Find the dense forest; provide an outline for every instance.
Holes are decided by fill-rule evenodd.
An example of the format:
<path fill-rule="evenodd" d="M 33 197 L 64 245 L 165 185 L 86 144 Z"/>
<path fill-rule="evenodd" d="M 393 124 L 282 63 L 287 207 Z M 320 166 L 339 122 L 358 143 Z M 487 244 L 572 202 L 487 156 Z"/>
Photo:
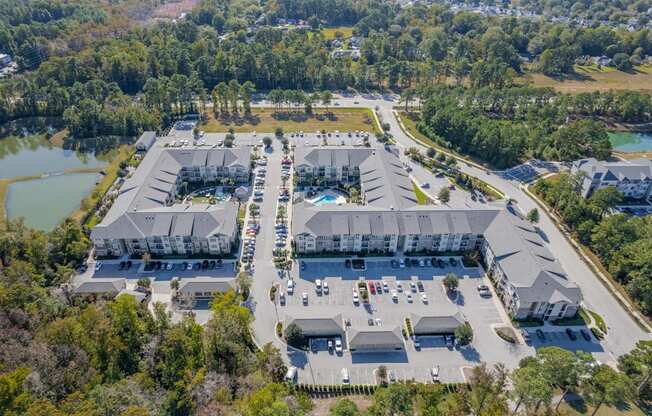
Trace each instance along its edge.
<path fill-rule="evenodd" d="M 608 270 L 627 290 L 632 298 L 638 303 L 642 311 L 648 315 L 652 315 L 652 283 L 650 279 L 652 275 L 652 216 L 634 217 L 623 214 L 607 215 L 610 209 L 622 201 L 622 195 L 612 186 L 597 191 L 586 201 L 581 195 L 581 178 L 565 174 L 553 180 L 545 180 L 535 183 L 534 189 L 561 217 L 582 243 L 588 246 L 597 255 Z"/>
<path fill-rule="evenodd" d="M 169 124 L 176 114 L 202 109 L 218 84 L 235 80 L 241 84 L 250 82 L 258 92 L 277 88 L 316 91 L 351 88 L 408 90 L 453 82 L 464 85 L 445 99 L 450 101 L 455 94 L 470 97 L 480 94 L 496 101 L 512 94 L 514 84 L 524 71 L 521 55 L 530 54 L 558 66 L 568 57 L 565 71 L 572 70 L 572 61 L 578 56 L 624 53 L 638 59 L 652 54 L 652 37 L 649 31 L 623 32 L 604 26 L 586 29 L 514 18 L 485 17 L 467 12 L 454 13 L 442 6 L 400 8 L 380 0 L 360 2 L 337 0 L 330 2 L 283 0 L 272 2 L 203 0 L 195 10 L 178 22 L 113 28 L 116 20 L 89 0 L 73 7 L 66 3 L 50 2 L 43 8 L 35 1 L 0 15 L 0 49 L 14 54 L 25 66 L 37 66 L 35 62 L 27 64 L 32 53 L 21 53 L 32 45 L 51 45 L 40 38 L 60 40 L 69 26 L 80 27 L 87 21 L 112 33 L 80 45 L 77 49 L 65 48 L 59 53 L 38 53 L 47 58 L 35 70 L 0 82 L 0 123 L 27 116 L 63 116 L 71 132 L 79 138 L 101 135 L 133 136 L 143 130 Z M 584 103 L 562 95 L 545 92 L 556 100 L 567 101 L 566 110 L 589 118 L 608 114 L 617 120 L 632 122 L 650 121 L 650 97 L 633 93 L 592 96 Z M 253 22 L 259 19 L 272 24 L 282 18 L 308 18 L 313 28 L 325 24 L 354 24 L 354 33 L 361 37 L 361 57 L 358 61 L 333 57 L 331 43 L 319 30 L 305 29 L 287 30 Z M 542 143 L 539 150 L 525 149 L 519 144 L 501 164 L 507 164 L 528 153 L 550 158 L 565 157 Z M 565 58 L 545 59 L 544 52 L 554 53 L 563 49 Z M 480 116 L 492 117 L 491 109 L 482 109 Z M 483 127 L 495 130 L 493 122 L 483 123 Z M 533 99 L 543 94 L 532 90 Z M 447 138 L 435 128 L 432 133 Z"/>
<path fill-rule="evenodd" d="M 602 118 L 636 123 L 646 121 L 652 112 L 652 97 L 635 91 L 582 93 L 577 95 L 559 95 L 549 89 L 513 86 L 498 89 L 487 86 L 475 89 L 445 87 L 424 88 L 419 93 L 423 102 L 418 128 L 423 133 L 439 143 L 462 153 L 470 154 L 499 168 L 512 166 L 525 159 L 536 158 L 549 160 L 572 161 L 584 157 L 594 157 L 601 160 L 607 159 L 612 151 L 603 123 L 595 120 Z M 408 99 L 404 92 L 404 100 Z"/>

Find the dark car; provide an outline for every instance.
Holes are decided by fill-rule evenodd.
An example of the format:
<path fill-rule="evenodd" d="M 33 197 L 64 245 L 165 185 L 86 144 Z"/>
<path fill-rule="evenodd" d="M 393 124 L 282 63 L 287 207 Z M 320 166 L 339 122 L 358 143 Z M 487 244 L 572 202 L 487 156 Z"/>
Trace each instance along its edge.
<path fill-rule="evenodd" d="M 573 330 L 567 327 L 566 332 L 569 338 L 573 341 L 575 341 L 577 338 L 577 336 Z"/>
<path fill-rule="evenodd" d="M 418 291 L 420 292 L 424 292 L 424 286 L 422 282 L 420 281 L 417 282 Z"/>
<path fill-rule="evenodd" d="M 457 266 L 458 263 L 456 259 L 454 258 L 450 258 L 449 261 L 451 266 Z"/>
<path fill-rule="evenodd" d="M 126 264 L 124 261 L 121 261 L 119 265 L 119 269 L 122 270 L 125 268 Z"/>
<path fill-rule="evenodd" d="M 418 267 L 419 265 L 419 260 L 417 259 L 412 259 L 411 262 L 412 264 L 411 265 L 415 267 Z"/>
<path fill-rule="evenodd" d="M 444 261 L 442 259 L 438 259 L 437 262 L 437 263 L 439 267 L 439 268 L 443 268 L 445 265 Z"/>
<path fill-rule="evenodd" d="M 156 261 L 156 270 L 160 270 L 162 266 L 162 262 L 160 261 Z"/>
<path fill-rule="evenodd" d="M 433 267 L 438 267 L 437 259 L 434 257 L 431 258 L 431 263 Z"/>
<path fill-rule="evenodd" d="M 585 329 L 581 329 L 580 332 L 580 333 L 585 340 L 589 342 L 591 341 L 591 337 L 589 333 Z"/>
<path fill-rule="evenodd" d="M 546 339 L 544 332 L 540 329 L 537 329 L 536 332 L 537 337 L 542 341 L 545 341 Z"/>
<path fill-rule="evenodd" d="M 132 261 L 130 260 L 129 259 L 126 263 L 126 269 L 130 269 L 132 266 Z"/>
<path fill-rule="evenodd" d="M 211 270 L 215 268 L 216 264 L 217 263 L 213 260 L 212 259 L 209 263 L 209 269 L 211 269 Z"/>
<path fill-rule="evenodd" d="M 194 262 L 193 269 L 195 270 L 199 270 L 201 266 L 201 263 L 197 262 L 195 264 Z"/>
<path fill-rule="evenodd" d="M 202 269 L 207 269 L 209 265 L 209 261 L 207 260 L 203 260 L 202 265 L 201 264 Z"/>

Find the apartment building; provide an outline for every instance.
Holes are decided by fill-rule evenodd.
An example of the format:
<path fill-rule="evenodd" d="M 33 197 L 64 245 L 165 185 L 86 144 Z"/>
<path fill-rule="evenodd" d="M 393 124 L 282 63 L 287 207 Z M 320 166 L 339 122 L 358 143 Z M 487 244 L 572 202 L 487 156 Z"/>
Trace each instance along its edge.
<path fill-rule="evenodd" d="M 583 173 L 582 187 L 581 191 L 583 196 L 587 198 L 595 191 L 609 186 L 613 186 L 627 198 L 636 199 L 649 199 L 652 192 L 652 161 L 648 159 L 642 158 L 629 161 L 608 162 L 604 161 L 599 161 L 593 158 L 579 160 L 574 162 L 570 172 L 574 174 L 579 173 Z"/>
<path fill-rule="evenodd" d="M 498 293 L 510 313 L 517 319 L 536 318 L 553 320 L 574 315 L 582 299 L 580 290 L 568 277 L 535 229 L 528 223 L 502 207 L 492 207 L 480 209 L 454 209 L 417 205 L 410 181 L 404 170 L 396 152 L 389 149 L 351 148 L 351 155 L 345 155 L 349 148 L 341 147 L 337 150 L 326 148 L 303 149 L 295 154 L 295 165 L 301 182 L 308 173 L 310 181 L 328 173 L 329 178 L 342 177 L 342 172 L 355 171 L 356 165 L 344 170 L 342 164 L 357 163 L 364 204 L 329 204 L 318 206 L 306 201 L 297 202 L 292 208 L 292 232 L 294 251 L 299 254 L 344 253 L 429 254 L 451 252 L 465 252 L 475 250 L 481 253 L 487 271 L 495 282 Z"/>
<path fill-rule="evenodd" d="M 158 256 L 184 255 L 189 256 L 198 254 L 217 255 L 231 252 L 238 237 L 237 216 L 238 204 L 230 201 L 214 204 L 184 204 L 175 202 L 182 187 L 199 182 L 209 184 L 218 183 L 227 179 L 234 184 L 248 182 L 250 174 L 250 148 L 169 148 L 154 145 L 147 153 L 133 175 L 124 182 L 115 201 L 104 219 L 90 233 L 97 255 L 118 257 L 123 255 L 138 256 L 147 253 Z"/>

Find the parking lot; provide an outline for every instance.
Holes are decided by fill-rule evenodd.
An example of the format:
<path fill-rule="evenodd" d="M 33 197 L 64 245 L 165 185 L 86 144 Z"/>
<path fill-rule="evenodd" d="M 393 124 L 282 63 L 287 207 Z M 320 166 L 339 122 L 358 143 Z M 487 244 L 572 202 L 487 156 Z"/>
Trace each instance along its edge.
<path fill-rule="evenodd" d="M 551 162 L 543 161 L 532 159 L 520 165 L 516 166 L 504 171 L 496 172 L 495 173 L 507 179 L 514 180 L 524 183 L 528 183 L 531 182 L 540 176 L 549 173 L 558 172 L 561 167 Z"/>
<path fill-rule="evenodd" d="M 495 362 L 520 359 L 531 347 L 504 343 L 492 330 L 491 325 L 505 324 L 506 315 L 500 313 L 501 306 L 495 297 L 485 298 L 479 296 L 477 286 L 485 282 L 480 268 L 463 268 L 460 263 L 452 267 L 447 260 L 445 267 L 393 267 L 389 259 L 368 259 L 365 270 L 353 270 L 345 266 L 344 259 L 305 259 L 305 266 L 295 268 L 291 273 L 296 286 L 293 295 L 286 295 L 285 305 L 276 305 L 280 320 L 296 311 L 314 310 L 316 314 L 337 312 L 354 328 L 360 329 L 368 326 L 403 327 L 405 318 L 411 313 L 426 314 L 436 311 L 450 313 L 460 312 L 475 330 L 475 340 L 471 346 L 464 348 L 447 346 L 442 336 L 418 336 L 422 348 L 417 349 L 411 339 L 407 340 L 403 351 L 349 353 L 346 349 L 347 328 L 344 338 L 345 351 L 341 356 L 328 351 L 325 338 L 312 343 L 307 356 L 294 352 L 287 353 L 291 364 L 299 368 L 299 381 L 311 383 L 341 383 L 341 370 L 346 367 L 352 383 L 375 383 L 374 371 L 382 364 L 394 373 L 397 380 L 431 381 L 430 367 L 439 366 L 441 379 L 447 381 L 463 381 L 461 367 L 475 365 L 482 361 Z M 354 302 L 352 294 L 360 279 L 375 284 L 379 281 L 381 290 L 373 294 L 369 290 L 369 302 Z M 459 293 L 455 296 L 448 296 L 442 284 L 442 280 L 449 271 L 459 276 Z M 317 292 L 315 282 L 318 278 L 328 284 L 328 294 Z M 423 293 L 416 284 L 413 291 L 410 281 L 422 283 Z M 283 291 L 288 290 L 285 278 L 281 285 Z M 302 297 L 304 291 L 309 300 L 304 304 Z M 412 302 L 408 301 L 408 294 L 412 295 Z M 427 300 L 421 300 L 422 292 Z M 393 299 L 393 291 L 398 296 Z"/>

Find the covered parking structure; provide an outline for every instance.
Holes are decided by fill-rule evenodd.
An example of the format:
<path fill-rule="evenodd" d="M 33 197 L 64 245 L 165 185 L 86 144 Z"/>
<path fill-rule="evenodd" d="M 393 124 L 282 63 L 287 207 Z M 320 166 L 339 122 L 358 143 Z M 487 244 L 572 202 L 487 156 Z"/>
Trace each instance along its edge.
<path fill-rule="evenodd" d="M 351 352 L 381 352 L 388 351 L 403 350 L 405 346 L 400 326 L 393 327 L 373 327 L 362 329 L 351 329 L 348 338 L 348 347 Z"/>
<path fill-rule="evenodd" d="M 460 311 L 452 313 L 428 313 L 424 314 L 414 313 L 410 313 L 410 319 L 412 326 L 414 335 L 442 335 L 453 334 L 457 328 L 465 323 L 465 320 Z"/>
<path fill-rule="evenodd" d="M 344 331 L 343 322 L 341 314 L 328 311 L 319 312 L 298 310 L 286 315 L 284 320 L 286 335 L 288 328 L 292 325 L 296 325 L 301 331 L 304 336 L 310 338 L 314 338 L 344 336 Z"/>

